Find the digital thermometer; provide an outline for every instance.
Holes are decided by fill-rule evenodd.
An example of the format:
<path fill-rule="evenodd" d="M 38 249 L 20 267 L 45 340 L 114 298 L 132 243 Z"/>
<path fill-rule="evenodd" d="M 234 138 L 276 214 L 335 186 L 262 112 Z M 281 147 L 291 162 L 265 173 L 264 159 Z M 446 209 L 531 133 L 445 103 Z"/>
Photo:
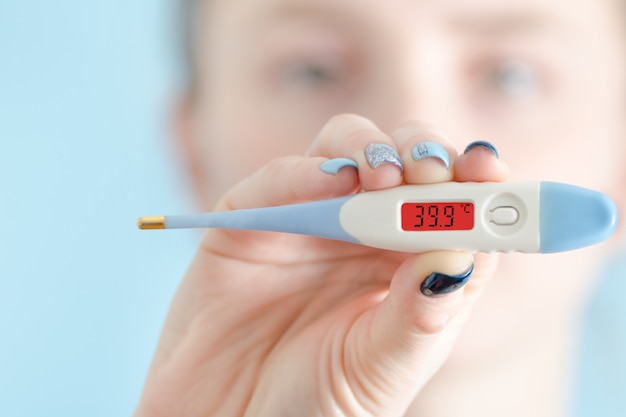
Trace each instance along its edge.
<path fill-rule="evenodd" d="M 140 229 L 221 228 L 286 232 L 332 239 L 395 251 L 416 252 L 444 249 L 477 252 L 505 252 L 550 253 L 575 249 L 601 242 L 611 236 L 617 225 L 617 208 L 610 198 L 601 193 L 572 185 L 550 182 L 488 183 L 460 183 L 451 182 L 427 185 L 409 185 L 378 191 L 364 192 L 334 199 L 283 206 L 189 215 L 142 217 L 137 221 Z"/>

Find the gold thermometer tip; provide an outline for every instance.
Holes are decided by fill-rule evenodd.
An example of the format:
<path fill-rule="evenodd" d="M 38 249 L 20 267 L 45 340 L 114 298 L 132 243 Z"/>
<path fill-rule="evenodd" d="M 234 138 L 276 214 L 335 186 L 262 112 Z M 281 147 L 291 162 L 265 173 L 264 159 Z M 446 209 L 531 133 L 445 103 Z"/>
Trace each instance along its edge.
<path fill-rule="evenodd" d="M 137 219 L 137 225 L 139 229 L 146 230 L 165 229 L 165 216 L 144 216 Z"/>

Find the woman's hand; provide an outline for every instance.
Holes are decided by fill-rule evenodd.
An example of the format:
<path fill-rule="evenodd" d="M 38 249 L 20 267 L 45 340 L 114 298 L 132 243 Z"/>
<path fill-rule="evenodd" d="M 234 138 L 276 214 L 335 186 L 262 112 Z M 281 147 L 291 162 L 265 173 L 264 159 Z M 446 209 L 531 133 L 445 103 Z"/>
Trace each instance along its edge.
<path fill-rule="evenodd" d="M 471 307 L 494 272 L 497 256 L 448 251 L 413 254 L 392 252 L 323 239 L 276 233 L 209 229 L 173 301 L 145 386 L 136 416 L 402 416 L 418 392 L 444 362 Z M 509 170 L 487 147 L 479 146 L 459 157 L 449 141 L 418 123 L 407 123 L 390 135 L 381 132 L 371 121 L 354 115 L 340 115 L 328 121 L 306 156 L 277 159 L 230 191 L 217 206 L 218 211 L 282 205 L 341 196 L 358 191 L 370 191 L 403 185 L 456 181 L 505 181 Z M 435 142 L 446 148 L 450 163 L 422 152 L 423 159 L 414 160 L 413 151 L 418 143 Z M 322 172 L 319 166 L 327 160 L 341 157 L 355 160 L 359 169 L 343 168 L 333 175 Z M 462 284 L 474 264 L 473 272 L 467 286 L 451 291 Z M 402 164 L 393 155 L 390 149 L 396 149 Z M 438 282 L 433 273 L 442 274 Z M 450 284 L 456 275 L 457 286 Z"/>

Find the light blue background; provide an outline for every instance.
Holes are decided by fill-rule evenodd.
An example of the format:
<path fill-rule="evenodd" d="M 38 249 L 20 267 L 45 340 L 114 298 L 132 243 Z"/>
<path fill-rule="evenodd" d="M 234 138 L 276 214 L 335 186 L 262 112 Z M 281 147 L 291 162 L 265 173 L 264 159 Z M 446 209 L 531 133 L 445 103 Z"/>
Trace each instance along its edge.
<path fill-rule="evenodd" d="M 193 210 L 168 132 L 167 117 L 178 82 L 175 0 L 0 0 L 0 416 L 129 416 L 135 406 L 171 296 L 194 251 L 198 235 L 190 231 L 139 232 L 133 223 L 138 215 L 178 213 Z M 581 350 L 586 357 L 575 402 L 580 416 L 626 415 L 626 363 L 623 356 L 626 349 L 626 265 L 615 264 L 607 275 L 590 307 Z"/>
<path fill-rule="evenodd" d="M 168 132 L 167 116 L 177 82 L 174 1 L 163 0 L 0 0 L 0 416 L 130 416 L 137 400 L 170 299 L 195 249 L 196 233 L 186 231 L 142 232 L 135 228 L 135 218 L 141 215 L 177 213 L 191 210 L 191 204 Z"/>

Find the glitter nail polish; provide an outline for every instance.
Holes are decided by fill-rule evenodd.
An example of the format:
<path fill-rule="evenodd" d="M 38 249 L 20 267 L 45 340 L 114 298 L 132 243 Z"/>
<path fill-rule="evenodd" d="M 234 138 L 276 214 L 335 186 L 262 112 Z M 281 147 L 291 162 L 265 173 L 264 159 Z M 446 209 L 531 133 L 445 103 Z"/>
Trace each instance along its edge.
<path fill-rule="evenodd" d="M 401 170 L 405 170 L 403 164 L 396 150 L 392 147 L 388 145 L 375 143 L 367 146 L 365 150 L 366 159 L 372 168 L 376 168 L 384 164 L 392 164 L 398 166 Z"/>

